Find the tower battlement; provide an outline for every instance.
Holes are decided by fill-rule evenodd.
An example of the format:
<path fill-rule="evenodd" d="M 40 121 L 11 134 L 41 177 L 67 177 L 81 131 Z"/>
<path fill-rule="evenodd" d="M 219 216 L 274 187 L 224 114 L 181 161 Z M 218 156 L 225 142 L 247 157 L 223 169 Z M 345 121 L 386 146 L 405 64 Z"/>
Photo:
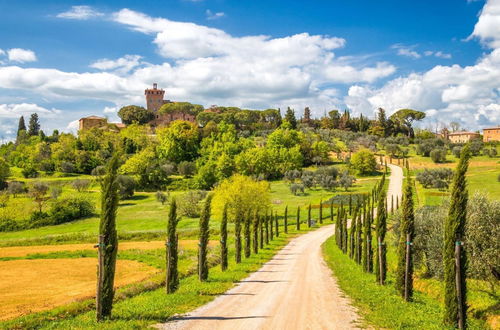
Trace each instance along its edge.
<path fill-rule="evenodd" d="M 157 84 L 158 83 L 154 83 L 152 88 L 150 88 L 146 89 L 144 93 L 146 97 L 146 106 L 148 110 L 155 112 L 157 112 L 160 108 L 165 102 L 164 99 L 165 91 L 162 89 L 158 89 Z"/>

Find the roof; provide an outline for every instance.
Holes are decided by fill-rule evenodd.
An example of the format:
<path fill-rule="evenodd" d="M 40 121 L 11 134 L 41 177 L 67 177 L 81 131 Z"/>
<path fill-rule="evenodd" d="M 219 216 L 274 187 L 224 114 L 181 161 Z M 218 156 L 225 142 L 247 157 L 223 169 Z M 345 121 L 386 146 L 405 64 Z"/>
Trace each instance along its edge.
<path fill-rule="evenodd" d="M 104 120 L 107 118 L 92 115 L 92 116 L 85 117 L 80 119 L 80 120 L 87 119 L 99 119 Z"/>
<path fill-rule="evenodd" d="M 447 135 L 479 135 L 479 133 L 474 132 L 470 132 L 464 131 L 462 132 L 458 132 L 450 133 Z"/>
<path fill-rule="evenodd" d="M 500 129 L 500 126 L 495 127 L 485 128 L 482 130 L 489 130 Z"/>

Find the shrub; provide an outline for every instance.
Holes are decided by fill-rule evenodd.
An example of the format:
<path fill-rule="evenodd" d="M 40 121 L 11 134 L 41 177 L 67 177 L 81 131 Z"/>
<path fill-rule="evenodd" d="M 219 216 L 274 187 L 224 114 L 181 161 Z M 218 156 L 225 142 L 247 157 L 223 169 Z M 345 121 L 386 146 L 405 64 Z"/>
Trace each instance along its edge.
<path fill-rule="evenodd" d="M 192 176 L 194 174 L 196 170 L 196 166 L 194 162 L 184 161 L 182 161 L 178 166 L 178 173 L 181 175 L 188 177 Z"/>
<path fill-rule="evenodd" d="M 72 182 L 72 187 L 79 192 L 85 191 L 88 190 L 88 189 L 90 185 L 90 180 L 86 179 L 77 179 Z"/>
<path fill-rule="evenodd" d="M 178 214 L 182 216 L 186 216 L 192 218 L 199 217 L 201 209 L 200 202 L 206 197 L 206 191 L 194 190 L 186 193 L 177 199 Z"/>
<path fill-rule="evenodd" d="M 162 204 L 163 205 L 167 202 L 169 197 L 169 193 L 167 192 L 165 192 L 157 191 L 155 195 L 156 196 L 156 200 Z"/>
<path fill-rule="evenodd" d="M 105 173 L 105 167 L 101 165 L 100 165 L 96 167 L 91 171 L 91 175 L 94 176 L 103 176 Z"/>
<path fill-rule="evenodd" d="M 23 168 L 21 172 L 23 176 L 23 177 L 28 178 L 34 178 L 38 177 L 38 171 L 31 165 L 26 166 L 28 167 Z"/>
<path fill-rule="evenodd" d="M 352 167 L 357 170 L 359 174 L 367 174 L 375 172 L 376 168 L 376 160 L 374 154 L 367 149 L 363 149 L 353 154 L 353 155 L 350 161 Z"/>
<path fill-rule="evenodd" d="M 3 207 L 7 206 L 7 204 L 9 200 L 10 196 L 7 192 L 8 191 L 0 191 L 0 208 Z"/>
<path fill-rule="evenodd" d="M 63 162 L 60 164 L 60 168 L 61 172 L 66 173 L 73 173 L 77 170 L 75 170 L 75 165 L 71 162 Z"/>
<path fill-rule="evenodd" d="M 68 222 L 92 215 L 95 209 L 93 204 L 88 200 L 84 198 L 78 197 L 74 197 L 72 198 L 66 198 L 58 200 L 53 204 L 49 211 L 52 222 L 51 224 L 59 224 Z"/>
<path fill-rule="evenodd" d="M 117 179 L 118 189 L 120 199 L 124 199 L 131 198 L 134 194 L 136 183 L 134 179 L 132 177 L 124 175 L 118 175 Z"/>
<path fill-rule="evenodd" d="M 45 171 L 47 173 L 53 173 L 55 170 L 55 165 L 53 161 L 51 160 L 44 160 L 39 164 L 39 168 L 41 171 Z"/>
<path fill-rule="evenodd" d="M 49 189 L 49 187 L 46 183 L 42 182 L 34 182 L 32 186 L 30 188 L 30 194 L 33 199 L 37 204 L 39 209 L 39 213 L 42 213 L 42 209 L 43 205 L 48 199 L 46 195 Z"/>
<path fill-rule="evenodd" d="M 444 149 L 434 149 L 430 152 L 430 156 L 433 162 L 436 163 L 442 163 L 446 162 L 446 150 Z"/>
<path fill-rule="evenodd" d="M 8 186 L 7 191 L 14 196 L 14 198 L 19 194 L 26 192 L 26 187 L 25 189 L 24 183 L 17 181 L 12 181 L 8 183 Z"/>
<path fill-rule="evenodd" d="M 40 211 L 36 211 L 31 214 L 27 228 L 36 228 L 44 226 L 52 225 L 54 224 L 48 213 Z"/>
<path fill-rule="evenodd" d="M 461 153 L 462 147 L 458 146 L 454 146 L 452 150 L 452 154 L 457 158 L 459 158 Z"/>
<path fill-rule="evenodd" d="M 300 191 L 303 195 L 305 189 L 303 184 L 298 184 L 294 183 L 290 185 L 290 191 L 291 191 L 293 195 L 298 195 L 298 194 Z"/>
<path fill-rule="evenodd" d="M 448 168 L 440 168 L 436 169 L 425 169 L 417 174 L 416 179 L 421 184 L 426 188 L 430 188 L 430 187 L 442 189 L 447 189 L 451 181 L 453 175 L 453 171 Z"/>
<path fill-rule="evenodd" d="M 62 192 L 62 188 L 59 186 L 52 186 L 50 190 L 50 194 L 52 199 L 56 199 L 60 196 Z"/>

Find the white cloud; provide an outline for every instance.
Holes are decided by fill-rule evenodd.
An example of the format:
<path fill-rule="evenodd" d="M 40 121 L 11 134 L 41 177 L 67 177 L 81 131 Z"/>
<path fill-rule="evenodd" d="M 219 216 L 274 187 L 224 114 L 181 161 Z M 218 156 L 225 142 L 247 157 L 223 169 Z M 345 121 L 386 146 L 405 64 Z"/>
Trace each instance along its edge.
<path fill-rule="evenodd" d="M 0 55 L 2 56 L 6 54 L 4 50 L 0 49 Z"/>
<path fill-rule="evenodd" d="M 223 12 L 218 12 L 214 13 L 210 10 L 208 8 L 206 11 L 206 18 L 209 20 L 213 20 L 221 18 L 225 16 L 225 13 Z"/>
<path fill-rule="evenodd" d="M 396 45 L 392 45 L 391 48 L 396 49 L 398 55 L 403 56 L 414 58 L 416 59 L 421 58 L 421 56 L 418 52 L 413 50 L 413 48 L 416 46 L 405 46 L 401 44 L 394 44 Z"/>
<path fill-rule="evenodd" d="M 30 50 L 18 48 L 12 48 L 7 51 L 9 61 L 22 63 L 29 62 L 37 61 L 37 58 L 34 52 Z"/>
<path fill-rule="evenodd" d="M 98 11 L 97 11 L 91 7 L 86 5 L 82 5 L 78 6 L 72 6 L 71 9 L 65 12 L 60 13 L 55 17 L 67 19 L 84 20 L 89 20 L 87 19 L 103 16 L 104 14 Z"/>
<path fill-rule="evenodd" d="M 36 104 L 30 103 L 21 103 L 19 104 L 0 104 L 0 118 L 18 118 L 23 115 L 28 115 L 33 113 L 37 113 L 42 114 L 46 117 L 50 117 L 53 118 L 57 115 L 61 113 L 61 111 L 56 109 L 47 109 Z"/>
<path fill-rule="evenodd" d="M 500 48 L 500 0 L 489 0 L 485 5 L 482 10 L 478 20 L 471 35 L 470 35 L 469 39 L 474 37 L 479 39 L 483 44 L 491 48 Z"/>
<path fill-rule="evenodd" d="M 120 73 L 126 73 L 130 71 L 141 64 L 142 56 L 136 55 L 125 55 L 125 56 L 115 60 L 105 59 L 101 59 L 91 64 L 90 67 L 105 71 L 115 70 Z"/>
<path fill-rule="evenodd" d="M 79 120 L 74 120 L 69 123 L 64 131 L 70 133 L 76 134 L 78 132 L 79 128 Z"/>
<path fill-rule="evenodd" d="M 113 114 L 118 112 L 119 108 L 117 107 L 110 107 L 107 106 L 103 109 L 103 113 L 113 113 Z"/>
<path fill-rule="evenodd" d="M 445 53 L 441 51 L 425 51 L 424 54 L 426 56 L 433 56 L 444 59 L 451 59 L 452 57 L 452 55 L 448 53 Z"/>

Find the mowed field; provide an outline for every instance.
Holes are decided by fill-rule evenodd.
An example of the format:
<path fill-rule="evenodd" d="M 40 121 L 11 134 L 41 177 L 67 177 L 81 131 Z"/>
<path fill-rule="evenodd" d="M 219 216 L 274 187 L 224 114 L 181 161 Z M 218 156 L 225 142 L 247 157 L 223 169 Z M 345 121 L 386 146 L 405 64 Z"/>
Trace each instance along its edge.
<path fill-rule="evenodd" d="M 0 319 L 7 319 L 31 313 L 49 309 L 83 299 L 93 297 L 96 286 L 96 258 L 80 258 L 76 259 L 51 259 L 13 260 L 0 262 L 0 304 L 1 308 Z M 146 279 L 159 270 L 140 262 L 128 260 L 117 260 L 115 285 L 119 287 Z"/>

